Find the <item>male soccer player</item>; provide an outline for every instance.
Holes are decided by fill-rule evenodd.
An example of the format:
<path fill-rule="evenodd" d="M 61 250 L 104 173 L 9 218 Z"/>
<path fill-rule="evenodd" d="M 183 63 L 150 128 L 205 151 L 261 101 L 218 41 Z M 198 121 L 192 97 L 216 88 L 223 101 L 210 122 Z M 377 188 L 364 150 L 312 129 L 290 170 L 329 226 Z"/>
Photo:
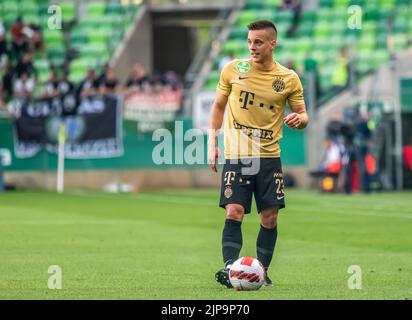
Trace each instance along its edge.
<path fill-rule="evenodd" d="M 257 240 L 257 257 L 266 271 L 264 285 L 272 285 L 267 273 L 273 254 L 277 237 L 277 224 L 278 210 L 285 207 L 279 141 L 282 136 L 282 123 L 291 128 L 302 129 L 307 126 L 308 118 L 303 97 L 303 90 L 298 74 L 274 61 L 273 52 L 276 46 L 277 32 L 275 25 L 269 21 L 257 21 L 248 25 L 248 45 L 251 59 L 240 60 L 236 59 L 228 63 L 222 70 L 211 113 L 208 148 L 208 160 L 210 168 L 216 173 L 216 159 L 220 157 L 217 142 L 217 136 L 222 124 L 225 109 L 228 104 L 224 126 L 225 144 L 225 162 L 222 174 L 221 185 L 220 207 L 225 208 L 226 216 L 222 237 L 222 251 L 225 267 L 216 273 L 216 281 L 230 288 L 228 271 L 232 263 L 238 258 L 242 245 L 241 224 L 245 213 L 250 213 L 252 196 L 254 194 L 261 225 Z M 286 100 L 292 112 L 284 118 Z M 244 148 L 245 140 L 248 147 L 252 146 L 256 152 Z"/>

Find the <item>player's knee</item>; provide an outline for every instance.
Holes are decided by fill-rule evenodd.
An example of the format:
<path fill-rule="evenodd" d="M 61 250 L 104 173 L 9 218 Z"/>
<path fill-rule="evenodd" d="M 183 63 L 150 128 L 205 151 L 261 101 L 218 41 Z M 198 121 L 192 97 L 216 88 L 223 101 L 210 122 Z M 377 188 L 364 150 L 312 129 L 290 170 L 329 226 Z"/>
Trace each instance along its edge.
<path fill-rule="evenodd" d="M 242 221 L 243 219 L 244 214 L 244 210 L 243 206 L 235 204 L 230 204 L 226 206 L 226 219 L 229 219 L 238 221 Z"/>
<path fill-rule="evenodd" d="M 260 218 L 262 226 L 269 229 L 273 229 L 277 224 L 278 210 L 277 208 L 270 208 L 272 209 L 265 210 L 260 213 Z"/>

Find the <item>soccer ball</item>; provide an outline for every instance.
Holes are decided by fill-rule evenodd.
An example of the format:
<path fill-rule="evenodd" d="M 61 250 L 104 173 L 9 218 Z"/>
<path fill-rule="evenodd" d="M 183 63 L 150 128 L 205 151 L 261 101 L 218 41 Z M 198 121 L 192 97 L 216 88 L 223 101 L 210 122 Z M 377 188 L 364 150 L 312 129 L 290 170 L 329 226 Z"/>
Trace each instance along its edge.
<path fill-rule="evenodd" d="M 258 290 L 263 284 L 265 271 L 261 263 L 256 259 L 252 257 L 241 257 L 232 264 L 229 271 L 229 278 L 232 285 L 235 290 L 246 290 L 244 291 Z"/>

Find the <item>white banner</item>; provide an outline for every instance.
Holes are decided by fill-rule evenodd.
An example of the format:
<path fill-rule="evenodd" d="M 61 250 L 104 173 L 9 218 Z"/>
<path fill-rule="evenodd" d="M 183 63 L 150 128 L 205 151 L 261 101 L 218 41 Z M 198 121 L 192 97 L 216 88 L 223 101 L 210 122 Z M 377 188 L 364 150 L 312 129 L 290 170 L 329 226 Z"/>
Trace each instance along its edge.
<path fill-rule="evenodd" d="M 128 120 L 133 120 L 138 122 L 138 130 L 143 132 L 152 131 L 164 127 L 164 123 L 173 121 L 181 106 L 182 90 L 164 90 L 159 93 L 136 92 L 125 96 L 124 105 L 125 106 L 124 113 L 124 118 Z"/>

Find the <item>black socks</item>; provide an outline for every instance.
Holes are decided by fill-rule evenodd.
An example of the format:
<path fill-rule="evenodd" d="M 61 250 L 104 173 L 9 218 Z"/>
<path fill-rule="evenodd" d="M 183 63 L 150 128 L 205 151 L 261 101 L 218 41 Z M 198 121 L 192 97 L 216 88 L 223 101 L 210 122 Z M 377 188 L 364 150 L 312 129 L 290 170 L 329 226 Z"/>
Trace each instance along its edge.
<path fill-rule="evenodd" d="M 223 231 L 222 238 L 222 251 L 225 267 L 230 264 L 231 264 L 239 258 L 239 254 L 242 247 L 243 240 L 242 242 L 241 222 L 233 220 L 226 219 Z"/>
<path fill-rule="evenodd" d="M 261 225 L 261 227 L 257 239 L 257 258 L 262 264 L 266 271 L 267 270 L 271 262 L 275 247 L 277 236 L 277 225 L 272 229 L 267 229 Z"/>

